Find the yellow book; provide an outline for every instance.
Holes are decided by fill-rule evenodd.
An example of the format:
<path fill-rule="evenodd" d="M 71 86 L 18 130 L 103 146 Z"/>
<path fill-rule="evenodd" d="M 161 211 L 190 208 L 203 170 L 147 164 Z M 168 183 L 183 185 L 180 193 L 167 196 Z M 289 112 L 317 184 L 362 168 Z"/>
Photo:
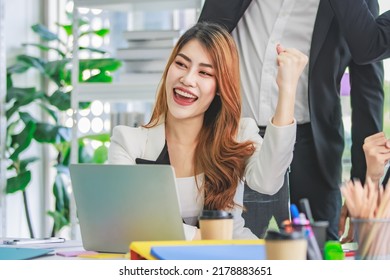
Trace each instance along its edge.
<path fill-rule="evenodd" d="M 189 245 L 193 246 L 212 245 L 264 245 L 264 241 L 262 238 L 257 240 L 207 240 L 185 241 L 135 241 L 130 244 L 130 259 L 135 260 L 139 259 L 156 260 L 156 258 L 151 255 L 151 248 L 154 246 L 189 246 Z"/>

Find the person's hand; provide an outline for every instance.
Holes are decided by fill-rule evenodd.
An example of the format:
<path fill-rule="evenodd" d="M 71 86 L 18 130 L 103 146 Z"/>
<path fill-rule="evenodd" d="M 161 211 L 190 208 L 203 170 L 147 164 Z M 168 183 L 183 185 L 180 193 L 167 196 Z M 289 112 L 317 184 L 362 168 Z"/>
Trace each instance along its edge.
<path fill-rule="evenodd" d="M 366 176 L 371 178 L 375 183 L 379 183 L 380 180 L 384 173 L 385 166 L 390 159 L 390 140 L 386 139 L 384 132 L 380 132 L 365 138 L 363 148 L 365 155 L 367 167 L 367 172 Z"/>
<path fill-rule="evenodd" d="M 283 48 L 279 43 L 276 48 L 278 54 L 277 59 L 278 69 L 277 82 L 279 89 L 280 94 L 295 94 L 299 78 L 308 62 L 308 57 L 304 54 L 298 50 L 293 48 Z"/>
<path fill-rule="evenodd" d="M 345 232 L 345 226 L 346 228 L 348 217 L 349 219 L 349 213 L 346 204 L 344 204 L 341 209 L 340 217 L 339 222 L 339 237 L 343 239 L 340 240 L 340 243 L 344 244 L 345 243 L 353 242 L 354 238 L 353 233 L 353 224 L 349 222 L 349 226 L 347 236 L 343 237 L 343 236 Z"/>
<path fill-rule="evenodd" d="M 278 71 L 276 79 L 279 90 L 278 102 L 276 107 L 274 116 L 272 120 L 272 123 L 277 126 L 282 126 L 292 124 L 294 120 L 294 109 L 297 86 L 299 78 L 308 61 L 308 57 L 298 50 L 291 48 L 284 48 L 280 45 L 277 45 L 276 49 L 278 54 L 277 59 Z"/>

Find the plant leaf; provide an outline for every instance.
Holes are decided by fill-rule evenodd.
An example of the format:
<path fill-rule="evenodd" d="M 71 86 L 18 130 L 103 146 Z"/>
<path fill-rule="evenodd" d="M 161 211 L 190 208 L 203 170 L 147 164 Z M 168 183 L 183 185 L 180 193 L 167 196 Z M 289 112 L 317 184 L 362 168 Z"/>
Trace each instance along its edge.
<path fill-rule="evenodd" d="M 58 87 L 60 87 L 66 84 L 64 81 L 65 77 L 69 74 L 66 73 L 69 71 L 68 66 L 70 67 L 70 65 L 71 59 L 66 58 L 66 59 L 51 61 L 45 64 L 45 74 L 52 80 L 56 83 Z"/>
<path fill-rule="evenodd" d="M 78 155 L 79 159 L 79 163 L 91 163 L 93 160 L 93 155 L 91 155 L 85 147 L 86 146 L 80 145 L 79 146 L 79 151 Z"/>
<path fill-rule="evenodd" d="M 35 122 L 29 121 L 24 128 L 19 134 L 15 135 L 12 136 L 12 146 L 16 148 L 12 155 L 9 158 L 14 161 L 18 158 L 19 154 L 27 148 L 28 148 L 33 138 L 33 136 L 37 126 Z"/>
<path fill-rule="evenodd" d="M 49 211 L 48 214 L 54 218 L 55 226 L 55 231 L 57 232 L 63 227 L 69 224 L 69 196 L 66 190 L 66 186 L 63 180 L 61 173 L 57 173 L 53 186 L 53 192 L 55 199 L 55 211 Z"/>
<path fill-rule="evenodd" d="M 59 110 L 64 111 L 70 108 L 71 106 L 71 97 L 69 93 L 70 92 L 64 92 L 60 89 L 58 89 L 48 98 L 50 104 L 58 108 Z"/>
<path fill-rule="evenodd" d="M 92 102 L 79 102 L 79 108 L 82 109 L 86 109 L 90 107 L 91 103 Z"/>
<path fill-rule="evenodd" d="M 80 33 L 79 39 L 80 38 L 86 35 L 94 34 L 100 37 L 103 37 L 110 33 L 109 29 L 105 28 L 101 28 L 103 29 L 95 30 L 91 30 L 84 32 Z"/>
<path fill-rule="evenodd" d="M 37 123 L 36 131 L 35 131 L 34 135 L 34 139 L 39 142 L 42 143 L 50 143 L 54 144 L 59 143 L 66 142 L 71 140 L 71 129 L 67 127 L 45 123 Z"/>
<path fill-rule="evenodd" d="M 65 165 L 61 164 L 57 164 L 59 165 L 56 165 L 57 173 L 67 175 L 65 176 L 70 176 L 69 167 Z"/>
<path fill-rule="evenodd" d="M 53 110 L 50 108 L 44 103 L 40 103 L 39 105 L 42 109 L 44 111 L 53 118 L 53 120 L 57 123 L 58 123 L 58 119 L 57 112 L 56 110 Z"/>
<path fill-rule="evenodd" d="M 6 192 L 7 194 L 14 193 L 18 191 L 24 191 L 28 185 L 31 180 L 31 173 L 30 171 L 26 171 L 19 174 L 15 177 L 8 178 L 7 181 Z"/>
<path fill-rule="evenodd" d="M 18 118 L 16 121 L 12 122 L 7 126 L 6 139 L 6 147 L 11 147 L 12 145 L 12 135 L 16 134 L 15 133 L 15 130 L 20 122 L 20 121 Z"/>
<path fill-rule="evenodd" d="M 62 57 L 66 57 L 66 54 L 59 49 L 54 47 L 52 47 L 45 45 L 33 43 L 24 43 L 23 46 L 33 46 L 38 48 L 43 51 L 47 51 L 52 50 L 56 52 Z"/>
<path fill-rule="evenodd" d="M 101 49 L 90 47 L 79 47 L 80 50 L 85 50 L 93 52 L 102 53 L 100 54 L 105 54 L 108 52 L 106 51 Z"/>
<path fill-rule="evenodd" d="M 93 158 L 93 163 L 102 164 L 106 162 L 108 158 L 108 149 L 105 145 L 101 145 L 94 151 Z"/>
<path fill-rule="evenodd" d="M 86 80 L 83 82 L 94 83 L 111 83 L 113 79 L 111 75 L 107 75 L 105 72 L 101 72 L 98 74 L 90 77 Z"/>
<path fill-rule="evenodd" d="M 27 125 L 30 122 L 37 123 L 37 120 L 28 113 L 26 112 L 19 112 L 20 119 Z"/>
<path fill-rule="evenodd" d="M 72 35 L 73 33 L 73 25 L 71 24 L 67 24 L 61 25 L 63 24 L 56 24 L 59 26 L 64 30 L 68 37 Z"/>
<path fill-rule="evenodd" d="M 46 41 L 51 41 L 55 40 L 60 41 L 59 37 L 54 33 L 50 31 L 47 27 L 41 24 L 36 24 L 31 27 L 34 32 L 38 34 L 41 38 L 42 39 Z"/>
<path fill-rule="evenodd" d="M 7 92 L 6 101 L 7 103 L 14 99 L 15 100 L 16 100 L 12 106 L 6 111 L 6 115 L 7 119 L 10 119 L 13 114 L 18 111 L 22 107 L 31 103 L 35 101 L 35 100 L 44 99 L 45 96 L 43 92 L 39 92 L 35 91 L 35 88 L 10 88 Z"/>
<path fill-rule="evenodd" d="M 43 59 L 27 55 L 18 55 L 17 58 L 18 61 L 21 62 L 30 67 L 36 68 L 40 73 L 45 74 L 45 62 Z"/>
<path fill-rule="evenodd" d="M 55 232 L 59 232 L 62 228 L 70 224 L 70 220 L 66 219 L 65 215 L 57 211 L 47 211 L 47 214 L 53 218 L 54 222 L 54 230 Z"/>
<path fill-rule="evenodd" d="M 22 88 L 12 87 L 7 90 L 6 99 L 7 103 L 13 99 L 17 100 L 20 104 L 24 105 L 28 104 L 33 100 L 37 98 L 42 98 L 42 96 L 40 92 L 39 95 L 35 96 L 37 92 L 35 88 L 34 87 L 28 88 Z M 32 98 L 35 97 L 37 97 L 36 98 Z"/>
<path fill-rule="evenodd" d="M 122 63 L 120 60 L 112 58 L 103 58 L 99 59 L 83 59 L 79 61 L 80 69 L 80 73 L 81 73 L 86 70 L 98 69 L 102 72 L 107 71 L 115 71 L 119 69 L 122 65 Z"/>
<path fill-rule="evenodd" d="M 29 164 L 34 162 L 40 159 L 37 157 L 31 157 L 21 160 L 20 161 L 20 165 L 19 167 L 21 172 L 27 171 L 26 168 L 28 165 Z"/>
<path fill-rule="evenodd" d="M 7 73 L 12 74 L 18 74 L 26 72 L 30 67 L 30 66 L 22 62 L 16 62 L 15 64 L 8 67 L 7 69 Z"/>
<path fill-rule="evenodd" d="M 7 73 L 7 90 L 13 87 L 13 83 L 11 74 Z"/>
<path fill-rule="evenodd" d="M 93 134 L 84 136 L 79 138 L 79 142 L 82 141 L 84 141 L 86 139 L 99 141 L 103 143 L 105 142 L 109 142 L 110 140 L 110 134 L 108 133 L 102 133 L 100 134 Z"/>

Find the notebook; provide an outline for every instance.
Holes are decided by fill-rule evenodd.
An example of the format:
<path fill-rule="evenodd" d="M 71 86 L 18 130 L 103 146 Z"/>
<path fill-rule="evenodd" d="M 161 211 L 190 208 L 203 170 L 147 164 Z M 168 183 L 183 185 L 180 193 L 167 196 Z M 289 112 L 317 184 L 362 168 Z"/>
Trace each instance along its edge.
<path fill-rule="evenodd" d="M 168 165 L 119 165 L 71 164 L 70 169 L 71 180 L 75 199 L 83 246 L 85 250 L 102 252 L 123 253 L 129 252 L 129 244 L 134 241 L 181 240 L 185 239 L 176 186 L 176 182 L 173 168 Z"/>
<path fill-rule="evenodd" d="M 0 247 L 0 260 L 21 260 L 32 259 L 54 253 L 54 249 L 46 249 L 30 248 L 26 248 L 4 247 Z"/>
<path fill-rule="evenodd" d="M 151 249 L 151 255 L 161 260 L 265 260 L 266 258 L 265 246 L 258 244 L 235 244 L 223 245 L 217 244 L 219 245 L 204 245 L 164 246 L 153 246 Z"/>

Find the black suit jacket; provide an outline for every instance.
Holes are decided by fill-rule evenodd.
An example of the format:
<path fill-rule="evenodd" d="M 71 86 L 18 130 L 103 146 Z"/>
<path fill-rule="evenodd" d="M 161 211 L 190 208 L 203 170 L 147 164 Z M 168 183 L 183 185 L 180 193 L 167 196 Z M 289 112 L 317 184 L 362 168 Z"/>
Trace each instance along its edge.
<path fill-rule="evenodd" d="M 309 83 L 308 87 L 311 124 L 317 156 L 322 172 L 331 187 L 338 188 L 341 181 L 342 162 L 341 161 L 344 148 L 344 134 L 340 96 L 340 82 L 345 70 L 349 66 L 351 82 L 352 128 L 352 167 L 351 176 L 364 179 L 366 170 L 364 154 L 362 147 L 365 137 L 382 130 L 383 120 L 383 67 L 381 62 L 364 65 L 358 65 L 352 60 L 351 53 L 329 0 L 320 0 L 319 7 L 314 28 L 311 46 L 309 64 Z M 207 21 L 214 22 L 224 25 L 231 32 L 235 27 L 252 0 L 206 0 L 200 16 L 199 21 Z M 376 0 L 366 0 L 374 16 L 378 14 L 379 8 Z M 335 0 L 346 5 L 352 0 L 345 1 Z M 371 40 L 360 36 L 360 40 Z"/>

